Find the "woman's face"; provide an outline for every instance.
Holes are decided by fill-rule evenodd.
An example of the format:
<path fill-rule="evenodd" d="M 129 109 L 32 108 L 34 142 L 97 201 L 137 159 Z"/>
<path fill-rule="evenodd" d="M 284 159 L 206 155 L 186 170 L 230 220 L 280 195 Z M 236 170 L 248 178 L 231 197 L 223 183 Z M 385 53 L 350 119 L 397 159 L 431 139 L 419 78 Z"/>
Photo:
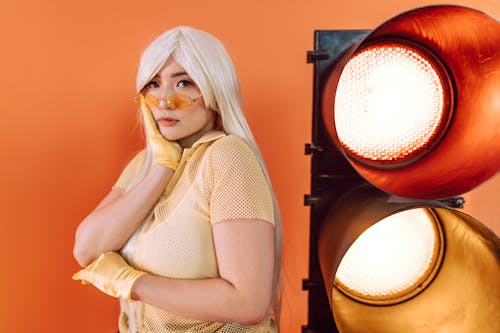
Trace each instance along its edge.
<path fill-rule="evenodd" d="M 176 141 L 184 148 L 188 148 L 205 133 L 213 129 L 216 112 L 205 107 L 203 98 L 199 89 L 191 78 L 186 72 L 183 67 L 176 63 L 173 57 L 169 57 L 165 64 L 156 75 L 145 87 L 145 91 L 159 99 L 159 104 L 152 108 L 152 112 L 161 133 L 167 140 Z M 179 96 L 187 99 L 183 102 L 179 100 Z"/>

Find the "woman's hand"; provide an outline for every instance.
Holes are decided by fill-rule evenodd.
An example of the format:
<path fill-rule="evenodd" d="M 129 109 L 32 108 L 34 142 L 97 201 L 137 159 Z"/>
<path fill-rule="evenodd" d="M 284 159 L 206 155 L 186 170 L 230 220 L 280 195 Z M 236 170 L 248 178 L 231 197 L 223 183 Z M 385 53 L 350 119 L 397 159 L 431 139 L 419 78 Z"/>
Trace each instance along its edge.
<path fill-rule="evenodd" d="M 97 288 L 107 294 L 114 297 L 120 297 L 130 299 L 131 290 L 133 285 L 138 278 L 146 274 L 145 272 L 139 271 L 132 268 L 117 252 L 108 252 L 102 254 L 93 262 L 90 265 L 73 275 L 73 280 L 81 280 L 83 284 L 92 284 Z"/>
<path fill-rule="evenodd" d="M 147 141 L 148 141 L 152 149 L 155 163 L 161 165 L 165 166 L 174 170 L 176 169 L 181 158 L 182 153 L 182 149 L 178 143 L 166 140 L 159 131 L 152 113 L 145 100 L 146 96 L 139 94 L 138 98 L 143 118 Z"/>

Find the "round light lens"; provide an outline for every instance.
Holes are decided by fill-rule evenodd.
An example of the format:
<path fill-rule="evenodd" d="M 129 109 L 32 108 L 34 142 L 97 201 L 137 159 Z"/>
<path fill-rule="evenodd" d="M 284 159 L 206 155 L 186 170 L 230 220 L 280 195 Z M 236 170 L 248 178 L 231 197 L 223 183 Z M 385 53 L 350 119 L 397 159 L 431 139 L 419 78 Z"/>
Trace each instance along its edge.
<path fill-rule="evenodd" d="M 345 66 L 339 80 L 335 98 L 335 126 L 341 144 L 352 157 L 366 162 L 383 163 L 406 160 L 425 149 L 442 131 L 441 125 L 446 122 L 447 114 L 443 81 L 434 61 L 415 49 L 399 44 L 384 43 L 370 46 L 355 53 Z"/>
<path fill-rule="evenodd" d="M 422 208 L 404 211 L 387 217 L 366 230 L 352 245 L 343 258 L 337 270 L 335 284 L 340 290 L 358 300 L 369 303 L 389 303 L 398 302 L 419 292 L 431 280 L 441 259 L 443 244 L 439 224 L 429 210 Z"/>

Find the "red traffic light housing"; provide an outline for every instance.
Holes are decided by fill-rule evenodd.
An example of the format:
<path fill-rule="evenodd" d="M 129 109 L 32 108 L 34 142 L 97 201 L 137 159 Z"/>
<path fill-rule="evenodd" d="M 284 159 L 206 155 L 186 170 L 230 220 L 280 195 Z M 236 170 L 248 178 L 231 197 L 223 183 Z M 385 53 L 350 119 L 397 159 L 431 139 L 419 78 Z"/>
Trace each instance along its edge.
<path fill-rule="evenodd" d="M 430 6 L 403 13 L 386 22 L 371 32 L 360 43 L 343 54 L 336 69 L 328 76 L 322 92 L 322 117 L 329 135 L 356 170 L 371 183 L 387 192 L 406 197 L 432 199 L 456 196 L 471 190 L 495 174 L 500 168 L 500 98 L 498 93 L 500 85 L 500 25 L 498 21 L 479 11 L 459 6 Z M 425 87 L 415 87 L 415 81 Z M 356 144 L 364 147 L 356 149 Z"/>

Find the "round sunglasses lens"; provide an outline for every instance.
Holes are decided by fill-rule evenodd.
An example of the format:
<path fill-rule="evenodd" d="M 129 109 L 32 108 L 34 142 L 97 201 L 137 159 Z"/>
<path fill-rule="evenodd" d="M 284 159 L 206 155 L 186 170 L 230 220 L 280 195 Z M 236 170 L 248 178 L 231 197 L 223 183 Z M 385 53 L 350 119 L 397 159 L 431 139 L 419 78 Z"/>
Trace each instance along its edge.
<path fill-rule="evenodd" d="M 169 104 L 179 109 L 185 108 L 192 104 L 192 99 L 185 95 L 180 93 L 175 93 L 169 96 L 168 95 L 168 100 Z"/>
<path fill-rule="evenodd" d="M 146 93 L 145 95 L 144 93 L 145 102 L 148 107 L 152 109 L 158 107 L 160 103 L 160 100 L 156 97 L 150 94 Z"/>

